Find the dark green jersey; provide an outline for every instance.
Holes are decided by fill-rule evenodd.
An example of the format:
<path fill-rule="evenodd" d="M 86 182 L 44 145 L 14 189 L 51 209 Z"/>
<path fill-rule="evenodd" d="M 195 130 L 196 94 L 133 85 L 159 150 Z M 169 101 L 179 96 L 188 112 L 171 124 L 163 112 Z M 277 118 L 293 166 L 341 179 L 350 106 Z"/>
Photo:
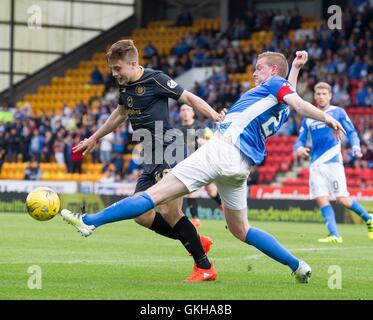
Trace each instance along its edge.
<path fill-rule="evenodd" d="M 128 112 L 128 117 L 134 130 L 145 129 L 152 135 L 152 144 L 154 150 L 156 143 L 163 143 L 163 145 L 167 145 L 171 143 L 170 139 L 165 136 L 166 131 L 172 128 L 169 122 L 169 115 L 168 98 L 172 98 L 178 100 L 184 89 L 162 71 L 145 68 L 143 74 L 139 80 L 123 85 L 119 85 L 120 94 L 118 104 L 124 106 Z"/>

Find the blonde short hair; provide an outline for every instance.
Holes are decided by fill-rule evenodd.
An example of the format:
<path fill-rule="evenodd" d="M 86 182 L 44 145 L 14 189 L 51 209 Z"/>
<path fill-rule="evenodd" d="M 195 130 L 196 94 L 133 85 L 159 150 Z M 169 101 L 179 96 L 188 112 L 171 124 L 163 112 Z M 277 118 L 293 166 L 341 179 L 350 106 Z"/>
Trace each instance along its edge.
<path fill-rule="evenodd" d="M 258 55 L 257 60 L 264 58 L 267 58 L 267 62 L 270 66 L 275 65 L 278 67 L 279 73 L 278 75 L 284 78 L 286 78 L 288 74 L 289 70 L 289 68 L 288 63 L 286 57 L 281 53 L 268 51 Z"/>
<path fill-rule="evenodd" d="M 110 62 L 119 60 L 132 61 L 138 61 L 138 51 L 134 44 L 133 40 L 120 40 L 113 44 L 110 48 L 107 53 L 107 61 Z"/>
<path fill-rule="evenodd" d="M 316 91 L 318 89 L 325 89 L 329 91 L 329 93 L 332 93 L 332 88 L 328 83 L 324 82 L 318 82 L 314 87 L 314 91 Z"/>

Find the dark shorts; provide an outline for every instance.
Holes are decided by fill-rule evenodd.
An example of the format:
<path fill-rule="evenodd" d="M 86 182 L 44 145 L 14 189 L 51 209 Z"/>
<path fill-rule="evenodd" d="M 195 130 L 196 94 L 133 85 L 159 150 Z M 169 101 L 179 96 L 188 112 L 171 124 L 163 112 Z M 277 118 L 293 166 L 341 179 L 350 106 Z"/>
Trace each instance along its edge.
<path fill-rule="evenodd" d="M 137 181 L 135 192 L 136 193 L 144 191 L 154 185 L 164 177 L 173 167 L 177 165 L 176 162 L 170 165 L 166 161 L 162 164 L 143 164 L 143 172 Z M 184 158 L 188 157 L 188 150 L 185 144 L 184 151 Z"/>

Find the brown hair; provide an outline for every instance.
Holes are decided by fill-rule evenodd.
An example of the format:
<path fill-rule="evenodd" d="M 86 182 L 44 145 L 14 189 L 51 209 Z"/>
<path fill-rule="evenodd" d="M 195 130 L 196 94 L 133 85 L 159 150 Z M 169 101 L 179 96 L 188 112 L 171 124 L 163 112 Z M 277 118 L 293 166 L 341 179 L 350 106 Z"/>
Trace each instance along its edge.
<path fill-rule="evenodd" d="M 329 91 L 329 93 L 332 93 L 332 89 L 330 85 L 328 83 L 324 82 L 318 82 L 314 87 L 314 91 L 316 91 L 318 89 L 325 89 Z"/>
<path fill-rule="evenodd" d="M 278 67 L 279 73 L 278 75 L 284 78 L 286 78 L 288 74 L 289 69 L 287 60 L 285 56 L 281 53 L 268 51 L 258 55 L 257 60 L 264 58 L 268 58 L 267 62 L 270 66 L 275 65 Z"/>
<path fill-rule="evenodd" d="M 138 61 L 138 51 L 134 44 L 133 40 L 119 40 L 111 46 L 107 53 L 107 62 L 119 60 L 134 61 L 134 60 Z"/>

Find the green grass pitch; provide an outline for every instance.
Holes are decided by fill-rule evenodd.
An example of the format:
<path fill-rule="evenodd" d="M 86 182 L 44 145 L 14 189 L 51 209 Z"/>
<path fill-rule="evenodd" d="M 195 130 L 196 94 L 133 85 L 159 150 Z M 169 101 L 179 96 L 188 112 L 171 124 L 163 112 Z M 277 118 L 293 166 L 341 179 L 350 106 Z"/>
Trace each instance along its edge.
<path fill-rule="evenodd" d="M 226 229 L 223 221 L 204 221 L 198 232 L 209 235 L 215 240 L 209 256 L 215 263 L 218 273 L 217 281 L 202 283 L 185 283 L 181 281 L 192 272 L 192 258 L 188 256 L 178 241 L 167 239 L 139 226 L 132 221 L 125 221 L 104 226 L 96 230 L 90 238 L 82 238 L 72 226 L 63 223 L 59 215 L 49 222 L 40 222 L 33 220 L 26 214 L 0 214 L 0 299 L 138 299 L 143 300 L 162 299 L 190 300 L 198 299 L 373 299 L 373 241 L 367 239 L 366 225 L 339 225 L 345 243 L 338 245 L 320 244 L 316 242 L 317 238 L 326 234 L 324 225 L 315 223 L 254 222 L 253 225 L 272 233 L 297 256 L 307 261 L 313 269 L 313 275 L 309 284 L 297 284 L 291 276 L 288 268 L 268 258 L 255 249 L 235 239 Z M 33 265 L 40 265 L 42 273 L 41 289 L 28 289 L 28 283 L 33 274 L 28 273 L 28 268 Z M 341 273 L 341 289 L 330 289 L 327 282 L 336 284 L 332 277 L 336 275 L 331 266 L 338 266 Z"/>

